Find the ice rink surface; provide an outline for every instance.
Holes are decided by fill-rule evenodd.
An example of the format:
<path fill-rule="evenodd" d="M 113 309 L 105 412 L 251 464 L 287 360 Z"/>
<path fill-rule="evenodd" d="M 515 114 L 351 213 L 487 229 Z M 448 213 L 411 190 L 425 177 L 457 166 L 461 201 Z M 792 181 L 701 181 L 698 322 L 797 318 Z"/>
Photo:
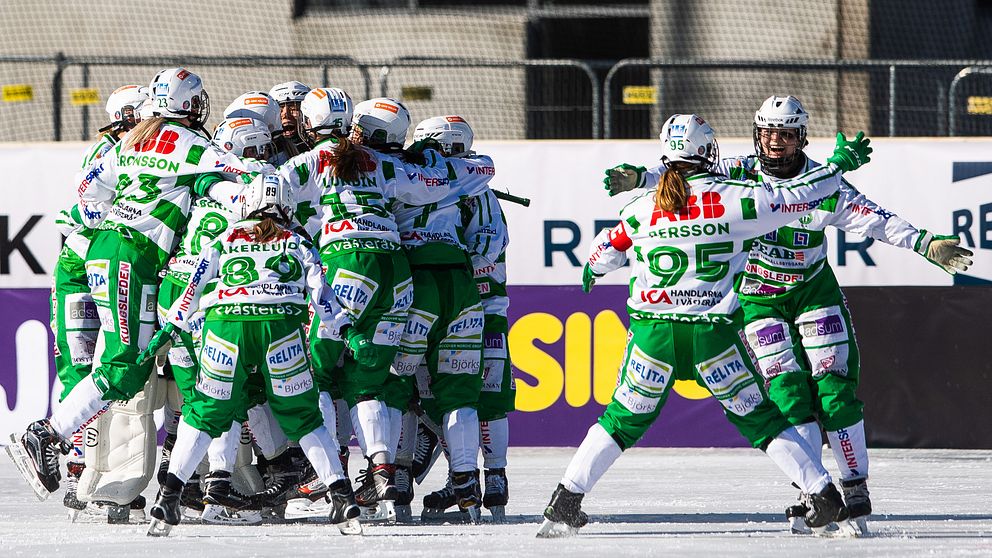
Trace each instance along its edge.
<path fill-rule="evenodd" d="M 583 503 L 592 522 L 571 539 L 539 540 L 535 538 L 541 512 L 575 449 L 520 448 L 510 450 L 508 525 L 422 525 L 366 526 L 364 537 L 342 537 L 334 526 L 317 524 L 269 524 L 256 527 L 234 527 L 179 524 L 165 540 L 145 537 L 146 525 L 69 524 L 60 492 L 40 504 L 4 454 L 0 452 L 0 557 L 23 556 L 125 557 L 172 556 L 348 556 L 608 556 L 626 558 L 645 556 L 920 556 L 992 556 L 992 451 L 872 449 L 870 487 L 874 510 L 870 523 L 873 535 L 863 539 L 832 539 L 791 535 L 782 511 L 796 499 L 796 491 L 760 451 L 743 449 L 632 449 L 622 456 Z M 422 494 L 441 486 L 443 471 L 438 466 L 417 490 L 413 510 L 418 518 Z M 157 487 L 154 482 L 144 493 L 151 504 Z M 353 475 L 363 464 L 353 457 L 350 465 Z"/>

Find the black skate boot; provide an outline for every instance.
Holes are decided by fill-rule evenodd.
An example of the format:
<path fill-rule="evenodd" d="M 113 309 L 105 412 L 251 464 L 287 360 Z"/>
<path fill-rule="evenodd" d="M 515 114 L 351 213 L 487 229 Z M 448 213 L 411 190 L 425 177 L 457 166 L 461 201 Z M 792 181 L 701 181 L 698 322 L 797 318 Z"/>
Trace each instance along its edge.
<path fill-rule="evenodd" d="M 363 521 L 396 522 L 395 500 L 398 494 L 394 479 L 396 466 L 392 464 L 375 464 L 369 459 L 368 468 L 360 471 L 359 480 L 361 484 L 355 494 L 355 500 L 362 509 L 362 517 Z"/>
<path fill-rule="evenodd" d="M 171 458 L 171 453 L 176 440 L 176 434 L 171 433 L 166 435 L 162 448 L 161 457 L 157 473 L 157 480 L 160 486 L 164 484 L 168 474 L 168 469 Z"/>
<path fill-rule="evenodd" d="M 446 510 L 457 505 L 452 486 L 450 475 L 445 486 L 438 490 L 425 495 L 423 499 L 423 509 L 421 519 L 423 521 L 437 521 L 445 519 L 444 515 Z"/>
<path fill-rule="evenodd" d="M 43 419 L 30 424 L 24 434 L 19 439 L 12 433 L 5 449 L 23 477 L 33 489 L 40 500 L 44 500 L 60 487 L 61 474 L 59 470 L 59 455 L 67 455 L 72 448 L 71 443 L 61 437 L 52 427 L 48 419 Z"/>
<path fill-rule="evenodd" d="M 181 493 L 181 499 L 180 503 L 184 507 L 200 512 L 204 511 L 203 494 L 199 475 L 194 473 L 184 487 Z M 167 477 L 172 476 L 167 474 Z"/>
<path fill-rule="evenodd" d="M 428 428 L 422 422 L 418 422 L 418 428 L 413 460 L 411 467 L 411 476 L 417 483 L 421 483 L 437 459 L 441 452 L 438 435 Z"/>
<path fill-rule="evenodd" d="M 808 526 L 813 530 L 814 534 L 821 535 L 827 534 L 831 523 L 845 523 L 849 517 L 849 512 L 835 486 L 831 482 L 820 493 L 808 495 L 807 505 L 810 509 L 805 516 L 805 520 Z"/>
<path fill-rule="evenodd" d="M 296 496 L 295 491 L 301 480 L 300 470 L 296 469 L 288 450 L 268 462 L 268 487 L 263 491 L 256 494 L 252 497 L 258 509 L 271 509 L 276 515 L 280 515 L 287 501 Z"/>
<path fill-rule="evenodd" d="M 800 493 L 799 502 L 785 509 L 785 513 L 786 517 L 789 522 L 791 533 L 799 535 L 807 535 L 812 533 L 805 521 L 805 516 L 810 510 L 807 504 L 808 500 L 808 495 L 804 493 Z"/>
<path fill-rule="evenodd" d="M 348 446 L 344 445 L 339 447 L 339 451 L 338 453 L 344 474 L 346 478 L 350 478 L 349 471 L 349 464 L 350 450 Z"/>
<path fill-rule="evenodd" d="M 588 523 L 588 515 L 581 510 L 581 504 L 584 494 L 570 492 L 560 483 L 552 496 L 550 501 L 543 514 L 545 519 L 537 534 L 538 538 L 554 538 L 571 536 L 577 533 L 579 529 Z"/>
<path fill-rule="evenodd" d="M 845 503 L 849 511 L 851 521 L 859 531 L 858 536 L 868 535 L 867 520 L 872 511 L 871 503 L 867 487 L 866 478 L 843 481 L 842 479 L 841 483 Z"/>
<path fill-rule="evenodd" d="M 232 487 L 231 473 L 224 471 L 215 471 L 208 474 L 205 480 L 205 494 L 203 500 L 205 507 L 201 515 L 201 521 L 210 524 L 239 525 L 256 525 L 261 524 L 262 518 L 256 503 L 251 497 L 243 495 Z"/>
<path fill-rule="evenodd" d="M 180 502 L 184 489 L 183 483 L 173 474 L 169 474 L 160 488 L 156 501 L 149 512 L 152 518 L 147 534 L 149 536 L 167 536 L 173 526 L 178 525 L 181 520 Z"/>
<path fill-rule="evenodd" d="M 485 495 L 482 502 L 484 507 L 489 510 L 493 517 L 495 523 L 505 523 L 505 507 L 508 501 L 508 483 L 505 472 L 505 468 L 494 468 L 485 470 Z"/>
<path fill-rule="evenodd" d="M 453 495 L 460 510 L 468 513 L 473 523 L 479 523 L 481 519 L 481 511 L 482 495 L 479 480 L 479 472 L 477 468 L 476 470 L 465 472 L 453 472 L 451 476 L 451 484 L 453 491 Z"/>
<path fill-rule="evenodd" d="M 354 493 L 348 480 L 344 479 L 335 482 L 329 487 L 324 499 L 329 506 L 328 516 L 331 522 L 338 526 L 342 534 L 355 535 L 362 533 L 361 525 L 357 520 L 361 512 L 356 502 Z"/>
<path fill-rule="evenodd" d="M 411 469 L 407 466 L 397 465 L 395 470 L 394 481 L 397 491 L 397 498 L 395 502 L 396 513 L 398 522 L 408 522 L 412 521 L 412 516 L 411 503 L 414 497 L 414 493 L 411 475 Z"/>
<path fill-rule="evenodd" d="M 66 492 L 63 499 L 64 506 L 70 510 L 69 516 L 70 520 L 74 521 L 79 511 L 86 509 L 86 503 L 78 500 L 77 495 L 78 480 L 85 469 L 85 463 L 69 462 L 65 464 L 67 468 L 66 483 Z"/>

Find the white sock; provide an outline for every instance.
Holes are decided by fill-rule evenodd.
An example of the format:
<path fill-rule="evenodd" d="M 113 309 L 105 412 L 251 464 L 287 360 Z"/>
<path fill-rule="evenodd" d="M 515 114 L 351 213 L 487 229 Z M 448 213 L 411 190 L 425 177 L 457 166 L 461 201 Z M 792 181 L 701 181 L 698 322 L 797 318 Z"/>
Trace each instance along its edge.
<path fill-rule="evenodd" d="M 341 399 L 335 399 L 334 406 L 336 411 L 337 423 L 336 421 L 337 429 L 336 436 L 339 446 L 348 446 L 353 432 L 353 428 L 350 411 L 345 400 Z"/>
<path fill-rule="evenodd" d="M 351 411 L 352 423 L 364 455 L 371 457 L 378 453 L 388 454 L 389 432 L 389 418 L 387 408 L 383 402 L 376 400 L 366 400 L 358 403 Z"/>
<path fill-rule="evenodd" d="M 828 432 L 827 434 L 834 456 L 839 468 L 841 480 L 848 480 L 868 477 L 869 464 L 863 420 L 847 428 Z"/>
<path fill-rule="evenodd" d="M 209 472 L 222 471 L 232 472 L 236 461 L 238 449 L 240 445 L 241 423 L 234 421 L 230 430 L 224 433 L 219 437 L 211 441 L 208 447 Z"/>
<path fill-rule="evenodd" d="M 822 464 L 822 448 L 823 444 L 821 431 L 818 423 L 814 421 L 794 426 L 799 434 L 806 443 L 811 452 L 811 456 L 815 458 L 817 462 Z"/>
<path fill-rule="evenodd" d="M 482 451 L 485 469 L 500 468 L 505 468 L 507 464 L 507 453 L 509 433 L 508 419 L 505 417 L 500 419 L 484 422 L 480 422 L 480 443 Z"/>
<path fill-rule="evenodd" d="M 800 486 L 803 492 L 814 494 L 821 492 L 831 481 L 829 474 L 819 462 L 813 460 L 810 449 L 794 427 L 790 427 L 781 433 L 771 441 L 765 451 L 775 464 L 787 475 L 790 480 Z"/>
<path fill-rule="evenodd" d="M 449 453 L 450 470 L 455 473 L 470 472 L 478 469 L 479 435 L 479 425 L 477 411 L 471 408 L 460 408 L 445 414 L 443 418 L 443 430 Z"/>
<path fill-rule="evenodd" d="M 337 411 L 329 393 L 321 391 L 319 394 L 318 402 L 324 425 L 327 430 L 333 438 L 337 438 Z"/>
<path fill-rule="evenodd" d="M 205 455 L 211 442 L 211 437 L 207 433 L 197 429 L 183 420 L 179 424 L 177 428 L 177 437 L 169 465 L 168 472 L 175 475 L 184 483 L 188 481 Z"/>
<path fill-rule="evenodd" d="M 316 429 L 302 437 L 299 441 L 300 445 L 321 481 L 327 486 L 337 481 L 345 478 L 337 451 L 337 447 L 334 439 L 322 424 Z"/>
<path fill-rule="evenodd" d="M 561 481 L 564 487 L 571 492 L 583 494 L 590 492 L 595 485 L 602 476 L 623 452 L 616 442 L 597 421 L 590 427 L 586 436 L 571 460 Z"/>
<path fill-rule="evenodd" d="M 69 439 L 73 432 L 90 419 L 110 403 L 102 399 L 103 395 L 93 381 L 94 376 L 90 375 L 80 381 L 63 400 L 50 418 L 50 422 L 53 428 L 63 439 Z"/>
<path fill-rule="evenodd" d="M 389 422 L 389 434 L 390 432 L 387 463 L 395 463 L 397 453 L 402 433 L 403 425 L 403 412 L 398 409 L 387 407 Z"/>
<path fill-rule="evenodd" d="M 263 456 L 267 459 L 273 459 L 282 453 L 287 449 L 289 441 L 272 412 L 269 403 L 263 403 L 248 410 L 248 422 L 254 440 Z"/>
<path fill-rule="evenodd" d="M 407 412 L 402 415 L 402 423 L 401 434 L 396 454 L 395 461 L 396 465 L 402 465 L 408 467 L 412 465 L 416 443 L 418 427 L 418 418 L 416 414 L 412 412 Z"/>

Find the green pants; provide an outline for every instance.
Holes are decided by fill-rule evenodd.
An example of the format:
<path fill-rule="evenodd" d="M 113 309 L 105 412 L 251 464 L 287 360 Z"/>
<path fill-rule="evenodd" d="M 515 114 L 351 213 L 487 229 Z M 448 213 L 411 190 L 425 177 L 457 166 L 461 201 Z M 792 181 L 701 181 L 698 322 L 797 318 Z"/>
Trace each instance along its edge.
<path fill-rule="evenodd" d="M 405 409 L 405 403 L 396 399 L 389 370 L 402 336 L 402 330 L 413 296 L 409 267 L 405 255 L 399 251 L 389 253 L 355 251 L 338 253 L 324 259 L 327 281 L 341 306 L 350 312 L 355 319 L 355 330 L 371 339 L 380 357 L 371 365 L 360 365 L 347 354 L 337 374 L 335 370 L 345 345 L 314 318 L 308 330 L 318 389 L 343 397 L 351 408 L 359 401 L 373 399 L 381 400 L 391 407 Z"/>
<path fill-rule="evenodd" d="M 60 400 L 64 398 L 78 382 L 91 373 L 95 348 L 100 329 L 100 319 L 98 311 L 90 293 L 85 264 L 76 254 L 64 246 L 55 267 L 50 305 L 51 328 L 55 338 L 54 352 L 57 375 L 63 386 Z"/>
<path fill-rule="evenodd" d="M 87 254 L 86 269 L 91 295 L 99 313 L 104 341 L 104 350 L 93 373 L 93 381 L 103 394 L 103 400 L 129 400 L 143 388 L 153 368 L 153 361 L 137 364 L 137 357 L 150 339 L 156 325 L 156 305 L 159 269 L 157 264 L 146 259 L 142 251 L 114 230 L 99 230 L 94 235 Z"/>
<path fill-rule="evenodd" d="M 483 354 L 483 380 L 478 402 L 478 415 L 480 421 L 490 421 L 504 418 L 506 414 L 515 410 L 515 397 L 516 393 L 507 341 L 508 329 L 508 322 L 505 316 L 493 314 L 485 314 Z"/>
<path fill-rule="evenodd" d="M 392 370 L 400 376 L 416 376 L 421 393 L 421 404 L 433 420 L 439 424 L 444 414 L 459 408 L 477 408 L 482 382 L 482 341 L 485 321 L 478 293 L 469 268 L 455 265 L 413 268 L 414 299 Z M 426 361 L 426 368 L 420 365 Z"/>
<path fill-rule="evenodd" d="M 827 267 L 809 282 L 782 300 L 768 301 L 742 300 L 748 342 L 757 357 L 760 369 L 767 382 L 769 395 L 793 425 L 818 420 L 828 432 L 846 428 L 863 420 L 863 404 L 856 395 L 860 371 L 860 357 L 851 318 L 844 296 L 831 269 Z"/>
<path fill-rule="evenodd" d="M 244 417 L 251 403 L 248 384 L 251 380 L 260 381 L 275 417 L 289 439 L 295 442 L 323 424 L 309 358 L 306 347 L 302 320 L 287 319 L 273 320 L 237 321 L 212 318 L 208 310 L 199 351 L 197 378 L 190 401 L 184 407 L 184 421 L 214 438 L 230 430 L 232 422 Z"/>
<path fill-rule="evenodd" d="M 693 380 L 709 391 L 722 406 L 726 417 L 754 447 L 763 448 L 775 437 L 791 425 L 767 397 L 743 339 L 738 315 L 736 324 L 689 323 L 658 320 L 632 320 L 618 386 L 599 423 L 617 442 L 621 449 L 632 447 L 643 435 L 658 416 L 676 380 Z"/>

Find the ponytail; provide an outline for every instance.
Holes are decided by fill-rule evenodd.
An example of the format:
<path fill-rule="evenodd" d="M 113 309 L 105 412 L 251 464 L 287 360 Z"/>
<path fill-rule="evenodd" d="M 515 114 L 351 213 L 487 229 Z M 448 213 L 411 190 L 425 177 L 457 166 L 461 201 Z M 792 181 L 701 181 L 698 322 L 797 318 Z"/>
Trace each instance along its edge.
<path fill-rule="evenodd" d="M 277 240 L 282 234 L 284 229 L 271 217 L 267 217 L 255 224 L 251 232 L 256 242 L 265 243 Z"/>
<path fill-rule="evenodd" d="M 161 117 L 152 117 L 143 120 L 136 125 L 125 137 L 121 149 L 123 151 L 130 149 L 156 137 L 158 134 L 162 125 L 166 120 Z"/>
<path fill-rule="evenodd" d="M 654 196 L 655 203 L 657 208 L 673 213 L 677 213 L 686 207 L 689 195 L 689 184 L 685 177 L 686 173 L 697 170 L 696 165 L 680 162 L 671 162 L 661 178 Z"/>
<path fill-rule="evenodd" d="M 334 149 L 329 150 L 328 160 L 332 167 L 332 176 L 347 182 L 358 180 L 362 172 L 370 169 L 369 155 L 365 150 L 346 138 L 335 138 L 336 145 Z"/>

